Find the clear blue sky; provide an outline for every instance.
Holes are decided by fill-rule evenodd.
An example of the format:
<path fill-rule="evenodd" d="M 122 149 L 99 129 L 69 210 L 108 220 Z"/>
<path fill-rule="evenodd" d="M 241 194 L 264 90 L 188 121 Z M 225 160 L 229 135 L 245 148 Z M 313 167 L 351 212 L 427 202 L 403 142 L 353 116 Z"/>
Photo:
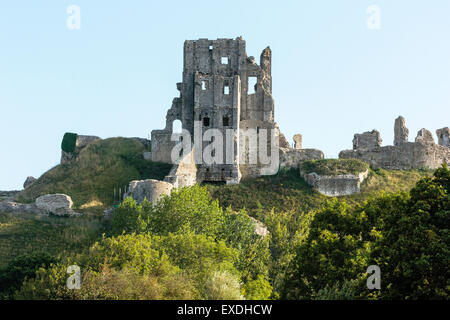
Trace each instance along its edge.
<path fill-rule="evenodd" d="M 432 131 L 450 124 L 450 0 L 387 0 L 233 1 L 189 1 L 16 0 L 0 1 L 0 190 L 19 189 L 28 174 L 37 177 L 59 162 L 61 138 L 66 131 L 103 137 L 132 136 L 148 137 L 150 130 L 164 128 L 166 110 L 177 93 L 176 82 L 181 82 L 184 39 L 211 38 L 234 38 L 242 35 L 247 42 L 247 53 L 258 58 L 262 49 L 269 45 L 273 52 L 273 90 L 276 120 L 290 141 L 294 133 L 303 133 L 304 148 L 321 148 L 327 157 L 336 157 L 341 149 L 351 149 L 353 133 L 376 129 L 381 132 L 384 145 L 392 144 L 394 118 L 403 115 L 410 130 L 410 142 L 414 139 L 418 130 L 424 127 Z M 369 30 L 366 25 L 368 6 L 374 4 L 381 8 L 381 31 Z M 71 4 L 81 7 L 81 30 L 69 30 L 66 25 L 67 9 Z"/>

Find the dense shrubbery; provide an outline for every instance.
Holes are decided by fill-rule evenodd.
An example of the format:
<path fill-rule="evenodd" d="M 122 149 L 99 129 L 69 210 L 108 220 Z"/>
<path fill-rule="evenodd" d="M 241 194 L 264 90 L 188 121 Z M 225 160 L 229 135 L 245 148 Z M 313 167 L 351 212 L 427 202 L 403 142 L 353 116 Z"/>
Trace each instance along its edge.
<path fill-rule="evenodd" d="M 295 299 L 333 297 L 358 298 L 405 299 L 449 299 L 450 275 L 449 265 L 450 225 L 450 170 L 445 166 L 436 171 L 433 177 L 421 179 L 409 193 L 400 193 L 380 196 L 352 209 L 342 202 L 332 201 L 316 212 L 310 225 L 309 232 L 295 248 L 295 256 L 288 268 L 288 275 L 284 280 L 282 297 Z M 366 269 L 372 263 L 381 267 L 382 287 L 380 291 L 371 292 L 365 287 Z"/>
<path fill-rule="evenodd" d="M 296 207 L 289 210 L 267 210 L 259 204 L 251 212 L 268 227 L 270 235 L 263 238 L 254 233 L 254 224 L 244 209 L 236 212 L 229 207 L 225 209 L 210 197 L 206 187 L 197 186 L 181 189 L 165 197 L 154 206 L 148 200 L 138 205 L 133 199 L 126 199 L 117 209 L 111 222 L 110 234 L 91 247 L 89 252 L 72 256 L 56 262 L 33 263 L 16 278 L 26 280 L 13 297 L 27 299 L 265 299 L 271 298 L 300 299 L 449 299 L 449 278 L 450 172 L 446 166 L 435 171 L 433 176 L 422 179 L 408 192 L 386 193 L 359 204 L 349 203 L 342 199 L 330 199 L 319 208 L 304 211 Z M 66 289 L 67 267 L 73 264 L 80 265 L 82 272 L 82 287 L 79 291 Z M 366 289 L 367 266 L 374 264 L 381 268 L 381 291 Z M 286 183 L 300 184 L 301 179 L 293 178 Z M 233 188 L 246 188 L 245 184 Z"/>
<path fill-rule="evenodd" d="M 433 177 L 420 180 L 411 191 L 409 196 L 405 195 L 396 197 L 392 196 L 376 201 L 374 207 L 370 208 L 375 224 L 381 235 L 374 244 L 374 248 L 370 256 L 373 262 L 381 267 L 385 290 L 380 291 L 380 298 L 387 299 L 450 299 L 450 170 L 445 166 L 436 171 Z"/>
<path fill-rule="evenodd" d="M 78 135 L 75 133 L 70 133 L 68 132 L 64 134 L 63 139 L 61 145 L 61 149 L 66 152 L 70 153 L 74 152 Z"/>
<path fill-rule="evenodd" d="M 231 209 L 223 210 L 216 201 L 212 201 L 205 187 L 196 186 L 189 188 L 184 188 L 163 199 L 154 207 L 147 200 L 138 205 L 129 197 L 117 209 L 111 223 L 113 236 L 105 238 L 91 247 L 89 253 L 38 271 L 36 278 L 25 281 L 21 290 L 16 294 L 16 298 L 34 299 L 38 298 L 83 299 L 107 299 L 148 298 L 187 299 L 191 298 L 214 299 L 238 299 L 242 297 L 257 299 L 267 299 L 271 296 L 272 288 L 268 281 L 268 265 L 270 258 L 267 239 L 262 238 L 254 233 L 255 226 L 245 212 L 234 213 Z M 81 290 L 74 292 L 65 288 L 66 268 L 76 262 L 83 271 L 83 285 Z M 153 296 L 146 290 L 144 285 L 133 285 L 140 281 L 158 289 Z M 115 284 L 102 285 L 103 279 L 114 279 Z"/>
<path fill-rule="evenodd" d="M 35 253 L 21 255 L 9 262 L 8 265 L 0 270 L 0 299 L 8 299 L 12 298 L 15 291 L 20 288 L 21 284 L 26 278 L 30 279 L 34 278 L 36 271 L 42 267 L 47 267 L 57 259 L 44 252 L 33 252 Z"/>

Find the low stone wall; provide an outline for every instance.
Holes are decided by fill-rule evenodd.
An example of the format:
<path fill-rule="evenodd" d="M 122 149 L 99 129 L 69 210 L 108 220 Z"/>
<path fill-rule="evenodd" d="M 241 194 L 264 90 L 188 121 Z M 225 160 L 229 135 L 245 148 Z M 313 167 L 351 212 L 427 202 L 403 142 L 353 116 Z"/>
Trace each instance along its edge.
<path fill-rule="evenodd" d="M 368 175 L 368 170 L 357 175 L 349 174 L 344 175 L 328 176 L 321 176 L 315 173 L 315 172 L 307 174 L 301 171 L 301 175 L 305 180 L 308 184 L 317 189 L 321 193 L 327 196 L 342 196 L 354 194 L 360 192 L 360 185 Z"/>

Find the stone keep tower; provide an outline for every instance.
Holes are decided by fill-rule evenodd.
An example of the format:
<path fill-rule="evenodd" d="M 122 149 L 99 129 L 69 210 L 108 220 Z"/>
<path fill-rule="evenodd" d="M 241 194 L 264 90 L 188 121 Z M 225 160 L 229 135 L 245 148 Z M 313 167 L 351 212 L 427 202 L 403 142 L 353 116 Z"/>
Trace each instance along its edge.
<path fill-rule="evenodd" d="M 235 133 L 231 142 L 232 148 L 224 140 L 223 164 L 213 164 L 197 163 L 197 183 L 202 181 L 236 183 L 245 175 L 258 175 L 259 165 L 240 164 L 243 154 L 248 153 L 248 148 L 240 149 L 239 133 L 241 129 L 274 129 L 274 104 L 271 92 L 271 51 L 269 47 L 263 50 L 260 59 L 260 65 L 256 64 L 254 57 L 247 57 L 244 39 L 240 37 L 235 39 L 220 39 L 214 40 L 202 39 L 184 41 L 184 57 L 183 82 L 177 84 L 177 88 L 180 92 L 180 97 L 173 100 L 172 107 L 168 110 L 165 130 L 152 130 L 152 160 L 171 163 L 171 151 L 176 143 L 170 140 L 172 132 L 172 125 L 175 120 L 181 120 L 182 128 L 190 132 L 195 141 L 195 133 L 194 127 L 195 121 L 199 121 L 203 133 L 209 129 L 217 129 L 221 131 L 225 140 L 227 129 L 233 129 Z M 212 141 L 202 141 L 202 149 L 206 148 Z M 252 77 L 255 83 L 254 88 L 250 87 Z"/>

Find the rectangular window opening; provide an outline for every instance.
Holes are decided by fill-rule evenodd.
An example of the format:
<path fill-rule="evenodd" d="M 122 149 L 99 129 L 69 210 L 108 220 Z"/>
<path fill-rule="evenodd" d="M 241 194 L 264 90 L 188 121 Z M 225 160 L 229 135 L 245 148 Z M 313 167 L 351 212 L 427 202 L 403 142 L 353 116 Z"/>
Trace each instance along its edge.
<path fill-rule="evenodd" d="M 225 116 L 223 118 L 223 126 L 229 126 L 229 117 Z"/>
<path fill-rule="evenodd" d="M 207 81 L 206 80 L 202 80 L 202 91 L 206 91 L 207 89 Z"/>
<path fill-rule="evenodd" d="M 230 91 L 229 89 L 229 85 L 225 85 L 224 88 L 224 93 L 225 95 L 229 95 Z"/>
<path fill-rule="evenodd" d="M 248 77 L 248 94 L 254 94 L 255 92 L 255 87 L 257 83 L 257 77 Z"/>
<path fill-rule="evenodd" d="M 228 64 L 229 62 L 229 61 L 228 57 L 222 57 L 221 59 L 221 63 L 224 64 Z"/>

